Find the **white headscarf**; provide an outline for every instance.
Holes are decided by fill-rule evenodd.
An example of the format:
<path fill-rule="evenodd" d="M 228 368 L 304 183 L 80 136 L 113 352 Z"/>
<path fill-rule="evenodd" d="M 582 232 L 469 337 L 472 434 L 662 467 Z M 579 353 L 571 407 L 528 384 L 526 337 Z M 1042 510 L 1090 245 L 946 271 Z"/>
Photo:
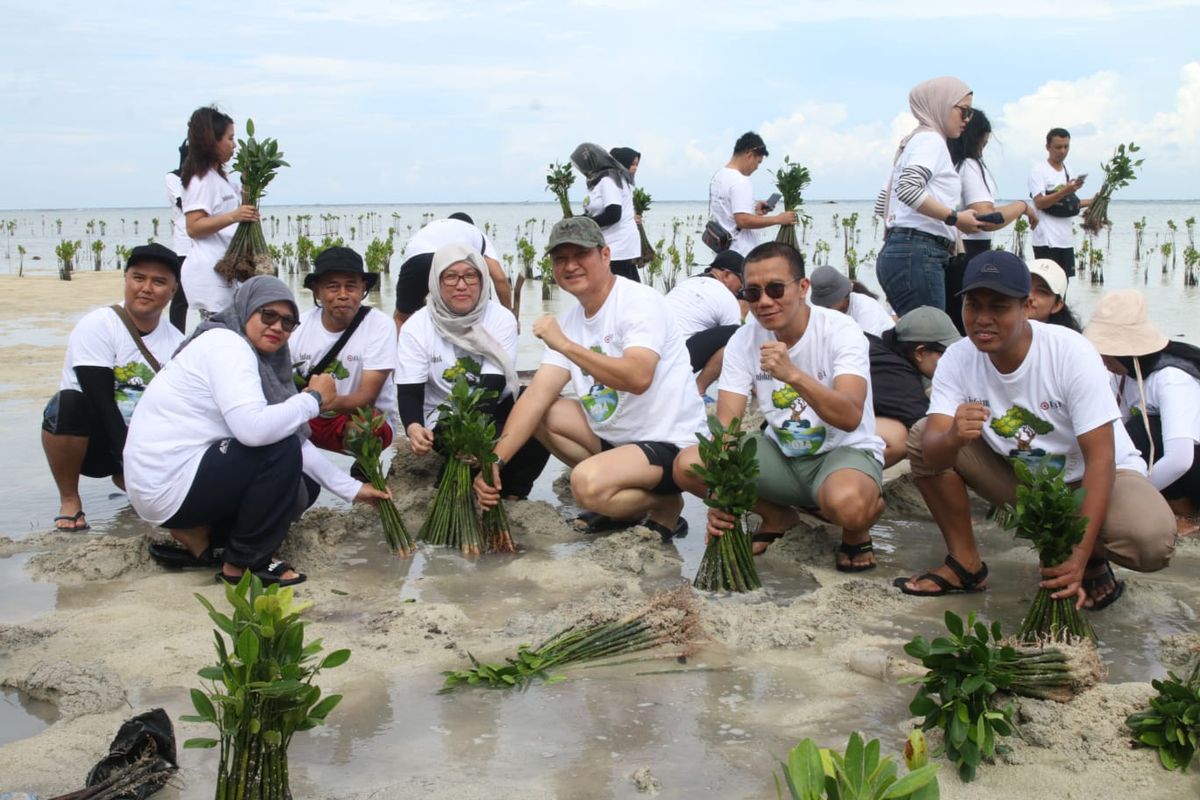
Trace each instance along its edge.
<path fill-rule="evenodd" d="M 432 322 L 441 336 L 452 344 L 470 353 L 481 355 L 503 368 L 508 390 L 515 392 L 518 382 L 515 368 L 502 344 L 480 325 L 491 295 L 491 281 L 488 267 L 482 255 L 470 247 L 460 244 L 449 244 L 438 249 L 434 255 L 429 275 L 429 298 L 427 306 Z M 459 263 L 468 263 L 480 273 L 480 294 L 475 306 L 464 314 L 455 314 L 442 299 L 440 282 L 442 274 L 450 267 Z"/>

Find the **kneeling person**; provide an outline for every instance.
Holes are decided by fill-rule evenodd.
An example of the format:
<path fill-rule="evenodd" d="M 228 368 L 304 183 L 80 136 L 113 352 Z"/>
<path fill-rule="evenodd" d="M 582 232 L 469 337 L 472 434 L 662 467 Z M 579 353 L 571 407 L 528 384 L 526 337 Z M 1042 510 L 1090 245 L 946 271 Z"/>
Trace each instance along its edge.
<path fill-rule="evenodd" d="M 42 444 L 60 496 L 60 509 L 54 526 L 61 531 L 81 531 L 89 529 L 79 493 L 79 476 L 109 477 L 124 490 L 122 454 L 130 418 L 145 389 L 163 363 L 167 362 L 184 338 L 171 324 L 162 324 L 162 314 L 179 287 L 180 263 L 174 252 L 159 244 L 135 246 L 126 262 L 123 303 L 89 312 L 74 328 L 68 342 L 60 389 L 45 407 L 42 426 Z"/>
<path fill-rule="evenodd" d="M 680 448 L 693 441 L 703 425 L 703 404 L 692 383 L 687 352 L 661 297 L 655 290 L 611 274 L 610 253 L 598 226 L 592 219 L 578 217 L 559 221 L 551 232 L 548 249 L 557 283 L 580 302 L 557 319 L 549 314 L 535 321 L 534 334 L 546 344 L 546 354 L 531 383 L 517 401 L 494 451 L 504 461 L 510 460 L 532 435 L 572 469 L 570 486 L 579 505 L 607 520 L 637 521 L 646 514 L 645 524 L 666 539 L 686 534 L 686 522 L 679 517 L 684 501 L 672 478 L 672 464 Z M 494 505 L 501 492 L 478 477 L 474 486 L 484 508 Z M 559 397 L 569 381 L 580 399 Z"/>
<path fill-rule="evenodd" d="M 717 417 L 727 426 L 733 418 L 743 418 L 752 389 L 768 424 L 764 432 L 755 434 L 759 466 L 757 511 L 763 518 L 762 529 L 754 538 L 758 554 L 796 522 L 796 507 L 818 507 L 821 513 L 844 530 L 836 565 L 840 571 L 858 572 L 875 567 L 869 530 L 883 510 L 882 489 L 883 441 L 875 434 L 867 340 L 856 323 L 846 315 L 805 303 L 809 282 L 805 277 L 803 257 L 789 245 L 771 242 L 758 245 L 745 257 L 745 295 L 753 317 L 733 335 L 726 347 L 717 403 Z M 700 461 L 699 449 L 693 446 L 682 452 L 675 465 L 675 481 L 700 497 L 706 488 L 691 467 Z M 733 525 L 732 516 L 710 508 L 708 535 L 721 535 Z"/>
<path fill-rule="evenodd" d="M 701 273 L 683 282 L 668 293 L 666 299 L 675 323 L 686 344 L 693 373 L 697 373 L 696 384 L 699 393 L 703 396 L 720 374 L 724 348 L 729 339 L 741 324 L 743 313 L 737 296 L 742 287 L 743 257 L 734 250 L 726 250 L 716 256 L 711 265 Z"/>

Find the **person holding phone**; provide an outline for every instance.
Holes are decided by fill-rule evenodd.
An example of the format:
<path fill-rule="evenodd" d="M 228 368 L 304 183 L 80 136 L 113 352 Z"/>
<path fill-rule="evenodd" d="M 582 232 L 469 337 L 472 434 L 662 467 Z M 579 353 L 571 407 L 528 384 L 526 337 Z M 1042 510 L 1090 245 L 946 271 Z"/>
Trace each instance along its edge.
<path fill-rule="evenodd" d="M 774 195 L 774 202 L 755 201 L 749 176 L 755 172 L 768 154 L 764 141 L 757 133 L 747 132 L 737 139 L 730 161 L 715 173 L 710 181 L 709 198 L 709 217 L 733 236 L 728 247 L 744 257 L 758 242 L 756 230 L 779 225 L 798 224 L 797 212 L 785 211 L 779 214 L 770 214 L 778 200 L 778 195 Z"/>
<path fill-rule="evenodd" d="M 1071 219 L 1091 204 L 1093 198 L 1079 198 L 1078 194 L 1087 176 L 1083 173 L 1072 178 L 1065 161 L 1070 149 L 1070 134 L 1065 128 L 1051 128 L 1046 137 L 1047 159 L 1035 165 L 1028 181 L 1029 195 L 1041 213 L 1041 223 L 1033 232 L 1032 241 L 1034 258 L 1050 258 L 1062 268 L 1068 279 L 1075 275 L 1075 258 Z"/>

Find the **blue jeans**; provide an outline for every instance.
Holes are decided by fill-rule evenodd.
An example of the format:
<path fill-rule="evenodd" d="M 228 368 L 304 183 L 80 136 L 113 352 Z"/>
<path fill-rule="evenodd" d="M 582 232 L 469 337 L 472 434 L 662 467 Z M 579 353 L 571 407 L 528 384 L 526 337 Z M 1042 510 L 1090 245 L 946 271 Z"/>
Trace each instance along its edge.
<path fill-rule="evenodd" d="M 876 264 L 876 275 L 894 312 L 900 316 L 920 306 L 929 305 L 945 311 L 945 269 L 950 257 L 949 251 L 933 239 L 907 235 L 903 228 L 889 235 L 880 252 Z"/>

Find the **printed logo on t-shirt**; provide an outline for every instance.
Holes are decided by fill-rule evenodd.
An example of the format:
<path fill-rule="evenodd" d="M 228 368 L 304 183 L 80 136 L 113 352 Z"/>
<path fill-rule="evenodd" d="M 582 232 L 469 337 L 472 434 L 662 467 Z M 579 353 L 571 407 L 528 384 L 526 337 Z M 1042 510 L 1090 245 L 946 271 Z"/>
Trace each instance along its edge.
<path fill-rule="evenodd" d="M 1061 472 L 1066 464 L 1066 454 L 1049 454 L 1043 449 L 1032 446 L 1035 436 L 1049 434 L 1055 430 L 1053 424 L 1039 417 L 1029 410 L 1019 405 L 1012 405 L 1004 415 L 993 419 L 990 423 L 991 429 L 1001 437 L 1012 439 L 1016 442 L 1017 447 L 1009 452 L 1008 457 L 1021 460 L 1033 469 L 1045 460 L 1046 467 L 1055 472 Z"/>
<path fill-rule="evenodd" d="M 140 400 L 148 384 L 154 376 L 154 372 L 145 364 L 136 360 L 132 360 L 123 366 L 114 367 L 114 397 L 118 407 L 127 425 L 128 425 L 137 402 Z"/>
<path fill-rule="evenodd" d="M 595 381 L 586 394 L 581 397 L 581 403 L 587 414 L 594 422 L 601 423 L 611 418 L 617 409 L 619 402 L 619 392 Z M 600 354 L 604 352 L 601 346 L 595 345 L 589 349 Z M 591 377 L 587 370 L 580 370 L 585 377 Z"/>
<path fill-rule="evenodd" d="M 292 364 L 293 374 L 293 380 L 299 390 L 307 387 L 307 374 L 309 370 L 309 362 L 307 358 Z M 339 359 L 335 357 L 325 369 L 323 374 L 328 374 L 340 381 L 350 377 L 349 371 Z"/>
<path fill-rule="evenodd" d="M 771 393 L 772 404 L 778 409 L 791 411 L 791 417 L 780 427 L 773 426 L 782 452 L 789 456 L 802 456 L 816 454 L 825 442 L 827 429 L 822 425 L 815 426 L 803 416 L 808 404 L 791 385 L 784 385 Z"/>
<path fill-rule="evenodd" d="M 482 364 L 469 356 L 462 356 L 457 358 L 453 366 L 449 367 L 443 371 L 442 378 L 448 383 L 452 384 L 460 377 L 464 378 L 468 385 L 474 385 L 478 383 L 482 373 Z"/>

